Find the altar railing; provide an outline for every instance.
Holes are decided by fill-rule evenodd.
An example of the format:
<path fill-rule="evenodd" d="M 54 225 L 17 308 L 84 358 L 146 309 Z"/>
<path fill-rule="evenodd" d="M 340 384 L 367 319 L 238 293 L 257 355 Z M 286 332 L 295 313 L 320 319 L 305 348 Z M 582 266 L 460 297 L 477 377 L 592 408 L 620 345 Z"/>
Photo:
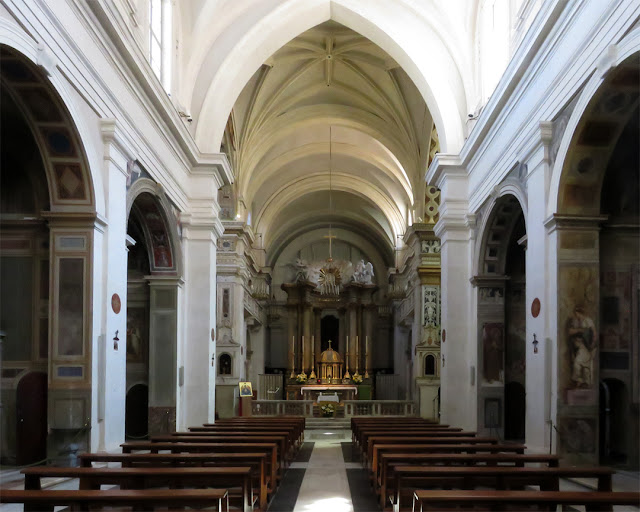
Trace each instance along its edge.
<path fill-rule="evenodd" d="M 252 400 L 252 415 L 257 416 L 280 416 L 278 415 L 313 417 L 313 407 L 314 401 L 310 400 Z"/>
<path fill-rule="evenodd" d="M 411 401 L 381 400 L 357 400 L 353 401 L 344 401 L 345 409 L 345 417 L 362 416 L 415 416 L 416 412 L 415 402 Z"/>
<path fill-rule="evenodd" d="M 416 416 L 416 407 L 414 402 L 410 401 L 382 400 L 346 400 L 341 402 L 344 406 L 344 414 L 346 419 L 355 416 Z M 314 401 L 308 400 L 252 400 L 252 414 L 255 416 L 265 416 L 294 415 L 308 417 L 313 417 L 313 407 Z"/>

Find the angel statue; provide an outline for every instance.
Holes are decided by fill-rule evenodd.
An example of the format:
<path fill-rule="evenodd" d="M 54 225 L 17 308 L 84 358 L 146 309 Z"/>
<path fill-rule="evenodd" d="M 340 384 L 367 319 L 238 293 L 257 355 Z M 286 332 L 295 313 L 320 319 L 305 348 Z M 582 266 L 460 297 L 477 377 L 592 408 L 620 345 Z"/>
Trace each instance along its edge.
<path fill-rule="evenodd" d="M 296 272 L 295 279 L 296 282 L 301 281 L 307 281 L 308 276 L 307 275 L 307 269 L 308 265 L 305 259 L 297 258 L 294 266 Z"/>
<path fill-rule="evenodd" d="M 367 262 L 365 266 L 364 267 L 364 272 L 363 276 L 364 284 L 373 284 L 374 271 L 373 266 L 371 262 Z"/>

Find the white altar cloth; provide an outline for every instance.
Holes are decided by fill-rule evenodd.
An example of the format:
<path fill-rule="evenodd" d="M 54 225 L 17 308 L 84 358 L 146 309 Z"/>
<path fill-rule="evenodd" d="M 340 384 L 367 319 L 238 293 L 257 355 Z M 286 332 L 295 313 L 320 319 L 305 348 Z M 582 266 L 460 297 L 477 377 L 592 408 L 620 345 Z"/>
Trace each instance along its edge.
<path fill-rule="evenodd" d="M 311 386 L 302 386 L 300 390 L 301 394 L 304 394 L 305 391 L 331 391 L 348 390 L 353 391 L 356 396 L 358 393 L 358 387 L 354 385 L 342 385 L 344 386 L 336 385 L 329 385 L 325 386 L 321 385 L 315 385 Z"/>

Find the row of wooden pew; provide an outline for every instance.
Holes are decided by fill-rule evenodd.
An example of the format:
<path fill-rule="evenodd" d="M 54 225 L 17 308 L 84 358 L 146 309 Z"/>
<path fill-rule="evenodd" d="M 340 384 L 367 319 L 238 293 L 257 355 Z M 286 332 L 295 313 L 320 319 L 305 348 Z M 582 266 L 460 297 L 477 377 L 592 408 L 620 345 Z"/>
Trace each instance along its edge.
<path fill-rule="evenodd" d="M 188 432 L 175 432 L 169 435 L 154 436 L 148 441 L 125 442 L 121 445 L 122 453 L 86 453 L 79 455 L 80 467 L 36 467 L 24 469 L 25 490 L 3 490 L 0 494 L 0 503 L 24 503 L 24 511 L 53 511 L 53 506 L 70 506 L 75 509 L 86 510 L 106 506 L 124 510 L 180 509 L 184 507 L 209 509 L 222 511 L 237 510 L 242 512 L 265 511 L 270 497 L 275 491 L 286 467 L 290 464 L 303 443 L 305 420 L 301 417 L 280 417 L 276 418 L 238 418 L 219 420 L 215 423 L 190 428 Z M 80 484 L 77 490 L 42 490 L 42 479 L 50 477 L 77 478 Z M 102 485 L 119 486 L 118 489 L 101 489 Z"/>
<path fill-rule="evenodd" d="M 612 469 L 601 467 L 560 467 L 558 455 L 525 454 L 525 446 L 520 444 L 502 443 L 496 438 L 479 436 L 475 433 L 417 418 L 352 418 L 351 423 L 353 447 L 361 454 L 363 464 L 370 474 L 372 486 L 379 497 L 381 509 L 397 512 L 408 510 L 416 512 L 454 508 L 458 510 L 503 510 L 507 507 L 517 510 L 532 506 L 545 510 L 554 510 L 557 505 L 585 505 L 587 511 L 612 510 L 612 505 L 640 505 L 640 492 L 612 492 Z M 568 492 L 559 490 L 560 478 L 592 478 L 597 480 L 597 492 Z M 532 485 L 540 490 L 524 490 Z"/>

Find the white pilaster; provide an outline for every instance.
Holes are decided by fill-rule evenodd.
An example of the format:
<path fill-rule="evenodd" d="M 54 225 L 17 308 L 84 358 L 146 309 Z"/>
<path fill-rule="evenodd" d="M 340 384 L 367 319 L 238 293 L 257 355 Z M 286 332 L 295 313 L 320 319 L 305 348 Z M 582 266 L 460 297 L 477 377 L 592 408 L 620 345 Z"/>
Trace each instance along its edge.
<path fill-rule="evenodd" d="M 433 176 L 432 183 L 441 190 L 440 218 L 434 229 L 435 235 L 441 239 L 441 281 L 442 299 L 441 306 L 443 337 L 441 348 L 441 422 L 473 430 L 477 429 L 477 403 L 476 378 L 472 379 L 473 368 L 477 368 L 477 359 L 475 305 L 470 282 L 472 265 L 475 218 L 468 214 L 468 194 L 467 175 L 458 158 L 450 155 L 438 155 L 432 164 L 430 172 Z"/>
<path fill-rule="evenodd" d="M 549 302 L 549 287 L 556 289 L 556 280 L 551 278 L 552 274 L 547 256 L 547 233 L 544 225 L 546 205 L 544 199 L 547 185 L 548 165 L 547 155 L 551 138 L 550 126 L 545 125 L 541 127 L 542 143 L 531 155 L 527 163 L 529 173 L 527 177 L 527 213 L 526 226 L 527 232 L 526 259 L 526 338 L 525 342 L 526 358 L 526 443 L 532 452 L 549 452 L 550 419 L 551 409 L 550 389 L 554 374 L 550 366 L 550 352 L 554 351 L 547 340 L 551 337 L 548 327 L 550 312 L 556 311 Z M 541 305 L 539 316 L 533 318 L 531 306 L 536 297 Z M 534 333 L 538 342 L 536 354 L 533 343 Z M 540 279 L 535 276 L 548 276 L 548 279 Z"/>
<path fill-rule="evenodd" d="M 132 157 L 132 152 L 114 119 L 101 120 L 101 131 L 104 144 L 104 173 L 106 212 L 108 224 L 100 245 L 102 261 L 93 274 L 105 284 L 99 297 L 94 296 L 94 307 L 102 307 L 103 325 L 101 331 L 103 338 L 95 347 L 94 360 L 104 361 L 104 366 L 97 369 L 93 377 L 94 384 L 92 388 L 97 406 L 98 436 L 92 436 L 92 449 L 96 443 L 101 449 L 110 450 L 116 449 L 124 439 L 126 380 L 126 323 L 127 301 L 126 197 L 127 163 Z M 112 298 L 116 293 L 119 298 L 120 309 L 117 314 L 112 307 Z M 97 257 L 94 264 L 99 264 Z"/>
<path fill-rule="evenodd" d="M 178 429 L 215 421 L 215 381 L 217 362 L 215 344 L 212 338 L 212 333 L 216 326 L 216 262 L 217 240 L 223 232 L 223 227 L 218 217 L 217 191 L 221 184 L 214 170 L 199 169 L 192 177 L 189 210 L 181 215 L 183 230 L 184 272 L 185 288 L 183 317 L 185 334 L 178 347 L 179 359 L 184 367 L 184 382 L 179 405 L 177 424 Z"/>

